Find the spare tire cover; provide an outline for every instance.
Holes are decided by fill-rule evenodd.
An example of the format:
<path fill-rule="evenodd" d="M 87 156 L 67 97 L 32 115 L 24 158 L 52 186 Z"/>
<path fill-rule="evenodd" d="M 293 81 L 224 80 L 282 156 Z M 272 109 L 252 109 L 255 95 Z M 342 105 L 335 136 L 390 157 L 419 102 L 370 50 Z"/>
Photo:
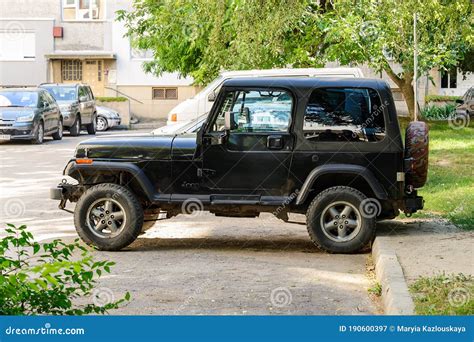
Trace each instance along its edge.
<path fill-rule="evenodd" d="M 426 183 L 428 170 L 429 140 L 429 127 L 425 122 L 420 121 L 410 122 L 406 129 L 405 142 L 405 158 L 412 158 L 411 168 L 408 171 L 406 175 L 406 184 L 411 185 L 415 188 L 420 188 Z"/>

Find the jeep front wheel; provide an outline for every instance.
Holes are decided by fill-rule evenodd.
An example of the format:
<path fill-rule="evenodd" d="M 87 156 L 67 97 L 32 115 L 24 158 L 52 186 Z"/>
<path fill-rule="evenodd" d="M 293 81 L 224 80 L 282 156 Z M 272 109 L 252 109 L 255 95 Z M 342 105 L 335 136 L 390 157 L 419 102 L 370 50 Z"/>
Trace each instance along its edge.
<path fill-rule="evenodd" d="M 307 226 L 309 234 L 313 242 L 320 248 L 326 251 L 336 253 L 352 253 L 360 251 L 365 246 L 373 239 L 375 232 L 375 212 L 361 207 L 366 205 L 368 200 L 364 194 L 353 188 L 342 186 L 338 186 L 326 190 L 317 195 L 310 205 L 307 211 Z"/>
<path fill-rule="evenodd" d="M 94 245 L 101 250 L 115 251 L 124 248 L 133 242 L 141 232 L 143 224 L 143 210 L 137 198 L 131 191 L 124 187 L 119 185 L 106 183 L 97 185 L 90 188 L 82 195 L 77 203 L 74 215 L 74 221 L 77 232 L 83 241 L 90 245 Z"/>

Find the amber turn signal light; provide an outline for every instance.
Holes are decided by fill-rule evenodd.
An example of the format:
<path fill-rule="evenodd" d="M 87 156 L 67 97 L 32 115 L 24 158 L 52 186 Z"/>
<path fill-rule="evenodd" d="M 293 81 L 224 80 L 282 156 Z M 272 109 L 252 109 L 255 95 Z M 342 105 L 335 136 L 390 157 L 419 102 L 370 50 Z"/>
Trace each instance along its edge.
<path fill-rule="evenodd" d="M 177 120 L 177 114 L 175 113 L 173 114 L 171 114 L 171 121 L 172 121 L 176 122 Z"/>
<path fill-rule="evenodd" d="M 76 163 L 79 164 L 92 164 L 93 162 L 93 160 L 91 159 L 86 158 L 82 158 L 80 159 L 76 159 Z"/>

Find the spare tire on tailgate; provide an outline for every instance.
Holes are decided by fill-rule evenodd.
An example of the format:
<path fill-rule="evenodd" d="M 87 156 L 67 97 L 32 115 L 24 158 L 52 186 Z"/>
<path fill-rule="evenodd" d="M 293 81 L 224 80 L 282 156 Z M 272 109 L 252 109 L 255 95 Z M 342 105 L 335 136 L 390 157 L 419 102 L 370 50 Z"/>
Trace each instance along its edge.
<path fill-rule="evenodd" d="M 427 123 L 420 121 L 410 122 L 406 129 L 405 142 L 405 158 L 411 158 L 411 166 L 406 175 L 406 184 L 418 189 L 426 183 L 428 170 L 429 134 L 428 136 L 429 129 Z"/>

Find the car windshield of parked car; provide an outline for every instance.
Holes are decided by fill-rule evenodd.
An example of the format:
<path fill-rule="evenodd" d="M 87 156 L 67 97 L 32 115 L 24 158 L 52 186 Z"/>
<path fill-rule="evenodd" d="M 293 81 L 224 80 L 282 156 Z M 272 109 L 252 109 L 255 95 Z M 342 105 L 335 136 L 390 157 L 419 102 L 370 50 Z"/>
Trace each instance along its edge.
<path fill-rule="evenodd" d="M 76 100 L 77 95 L 76 91 L 76 87 L 68 86 L 51 86 L 47 87 L 44 87 L 54 98 L 57 101 L 72 101 Z"/>
<path fill-rule="evenodd" d="M 38 103 L 38 93 L 31 91 L 4 91 L 0 93 L 0 107 L 36 107 Z"/>

